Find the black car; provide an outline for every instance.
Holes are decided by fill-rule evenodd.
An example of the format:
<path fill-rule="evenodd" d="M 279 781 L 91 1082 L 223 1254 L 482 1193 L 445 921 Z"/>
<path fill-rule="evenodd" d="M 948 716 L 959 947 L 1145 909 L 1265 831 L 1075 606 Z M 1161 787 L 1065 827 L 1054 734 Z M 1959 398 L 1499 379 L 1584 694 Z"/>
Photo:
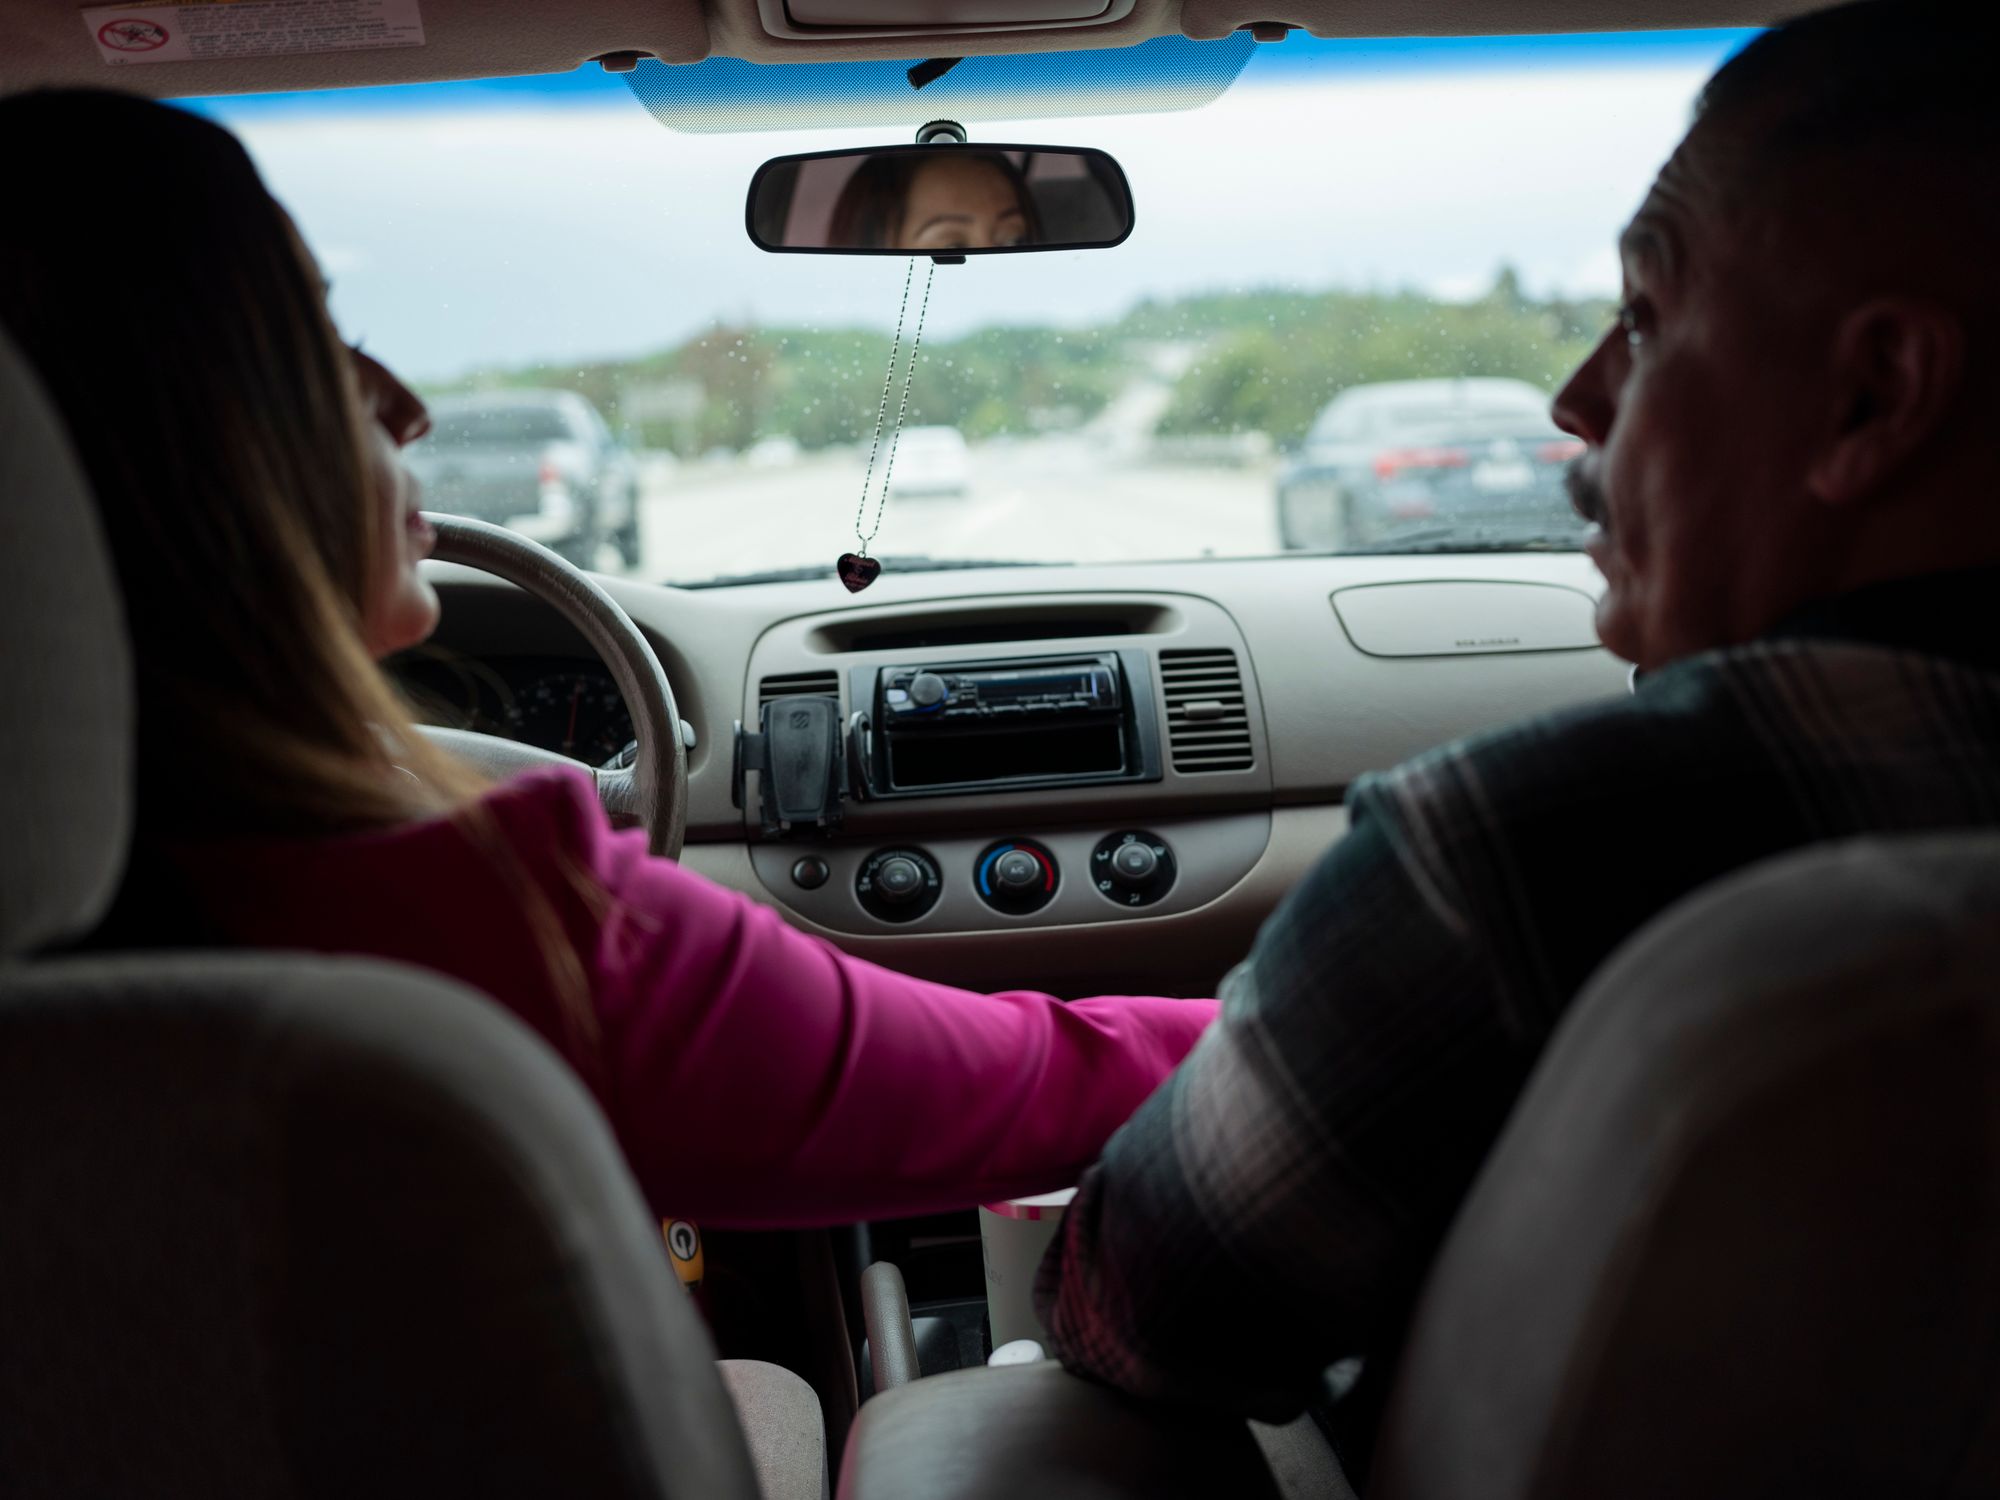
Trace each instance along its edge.
<path fill-rule="evenodd" d="M 1566 465 L 1583 447 L 1555 427 L 1548 414 L 1549 395 L 1522 380 L 1465 377 L 1354 386 L 1342 392 L 1319 414 L 1299 455 L 1280 473 L 1275 493 L 1280 543 L 1289 551 L 1335 552 L 1371 548 L 1422 532 L 1426 538 L 1462 539 L 1467 543 L 1580 541 L 1583 524 L 1570 508 L 1562 482 Z"/>

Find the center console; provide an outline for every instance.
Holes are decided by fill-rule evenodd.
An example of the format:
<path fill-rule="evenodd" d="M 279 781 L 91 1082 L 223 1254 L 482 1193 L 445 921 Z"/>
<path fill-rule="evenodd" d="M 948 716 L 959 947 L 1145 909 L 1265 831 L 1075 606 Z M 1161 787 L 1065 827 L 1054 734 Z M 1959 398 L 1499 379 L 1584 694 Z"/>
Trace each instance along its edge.
<path fill-rule="evenodd" d="M 850 701 L 868 705 L 854 716 L 855 759 L 863 796 L 880 799 L 999 789 L 1157 781 L 1161 775 L 1159 728 L 1145 653 L 1129 650 L 1072 655 L 855 668 L 850 675 Z"/>
<path fill-rule="evenodd" d="M 738 801 L 753 826 L 748 853 L 761 883 L 789 908 L 825 928 L 850 934 L 939 933 L 1092 925 L 1140 915 L 1170 917 L 1210 903 L 1250 873 L 1268 846 L 1272 824 L 1261 715 L 1240 637 L 1226 614 L 1206 600 L 1102 597 L 1023 606 L 994 601 L 809 617 L 773 627 L 751 658 L 755 700 L 738 734 Z"/>

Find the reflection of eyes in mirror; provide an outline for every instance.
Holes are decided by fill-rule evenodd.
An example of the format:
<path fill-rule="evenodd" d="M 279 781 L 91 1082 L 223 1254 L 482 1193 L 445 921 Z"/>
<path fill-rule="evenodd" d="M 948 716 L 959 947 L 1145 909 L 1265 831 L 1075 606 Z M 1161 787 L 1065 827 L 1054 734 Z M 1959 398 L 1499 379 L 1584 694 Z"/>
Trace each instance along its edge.
<path fill-rule="evenodd" d="M 1133 222 L 1130 191 L 1116 162 L 1100 151 L 1040 147 L 937 145 L 819 154 L 778 159 L 766 164 L 752 183 L 747 215 L 752 239 L 768 250 L 947 256 L 996 251 L 1108 247 L 1123 242 Z"/>
<path fill-rule="evenodd" d="M 1021 170 L 1005 155 L 941 146 L 935 155 L 877 156 L 863 163 L 848 180 L 834 206 L 827 240 L 833 247 L 943 252 L 1025 245 L 1041 239 L 1036 211 Z"/>

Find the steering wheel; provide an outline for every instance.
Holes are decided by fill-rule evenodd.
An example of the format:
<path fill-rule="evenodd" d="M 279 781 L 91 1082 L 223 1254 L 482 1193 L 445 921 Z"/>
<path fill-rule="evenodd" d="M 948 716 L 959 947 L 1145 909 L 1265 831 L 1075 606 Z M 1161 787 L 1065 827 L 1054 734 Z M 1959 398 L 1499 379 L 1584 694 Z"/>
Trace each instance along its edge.
<path fill-rule="evenodd" d="M 636 729 L 637 755 L 631 766 L 602 770 L 560 754 L 499 737 L 470 731 L 424 726 L 426 736 L 488 776 L 499 778 L 551 765 L 583 770 L 590 775 L 607 814 L 634 819 L 646 830 L 650 852 L 676 858 L 684 841 L 688 795 L 687 743 L 670 684 L 653 649 L 625 611 L 591 578 L 549 549 L 505 528 L 467 518 L 425 513 L 438 534 L 433 558 L 476 568 L 509 581 L 552 607 L 579 630 L 611 675 Z"/>

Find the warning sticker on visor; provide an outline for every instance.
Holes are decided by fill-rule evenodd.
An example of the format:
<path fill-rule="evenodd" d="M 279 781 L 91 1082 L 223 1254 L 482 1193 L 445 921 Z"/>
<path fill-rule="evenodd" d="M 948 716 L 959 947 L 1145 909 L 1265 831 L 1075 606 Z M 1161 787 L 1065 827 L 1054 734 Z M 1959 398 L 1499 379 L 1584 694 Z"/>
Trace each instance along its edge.
<path fill-rule="evenodd" d="M 83 20 L 105 63 L 116 65 L 330 53 L 421 46 L 425 41 L 418 0 L 184 0 L 180 3 L 131 6 L 95 6 L 82 11 Z"/>

